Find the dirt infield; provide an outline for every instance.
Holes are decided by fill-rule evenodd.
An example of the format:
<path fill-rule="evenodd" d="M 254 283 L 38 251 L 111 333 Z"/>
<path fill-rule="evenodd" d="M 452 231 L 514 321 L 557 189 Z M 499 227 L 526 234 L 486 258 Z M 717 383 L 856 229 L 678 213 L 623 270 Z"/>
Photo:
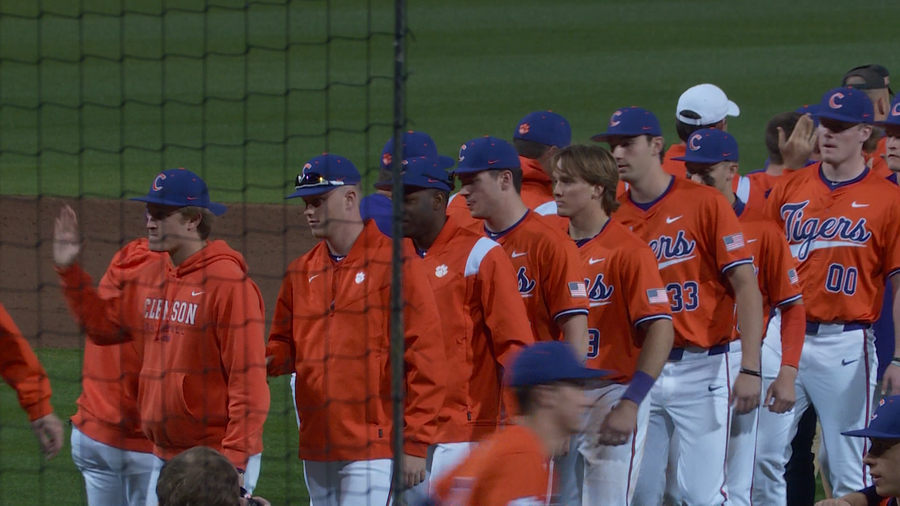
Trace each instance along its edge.
<path fill-rule="evenodd" d="M 142 204 L 133 202 L 90 199 L 69 200 L 50 198 L 0 197 L 0 300 L 32 344 L 37 347 L 83 347 L 83 337 L 66 309 L 52 261 L 53 224 L 63 202 L 71 203 L 77 213 L 85 241 L 81 263 L 97 282 L 117 249 L 131 240 L 145 235 Z M 265 299 L 268 322 L 271 318 L 283 274 L 289 262 L 310 249 L 315 242 L 300 212 L 303 206 L 283 205 L 236 204 L 229 206 L 228 212 L 218 220 L 213 230 L 213 238 L 223 239 L 244 255 L 250 267 L 250 275 L 259 286 Z"/>

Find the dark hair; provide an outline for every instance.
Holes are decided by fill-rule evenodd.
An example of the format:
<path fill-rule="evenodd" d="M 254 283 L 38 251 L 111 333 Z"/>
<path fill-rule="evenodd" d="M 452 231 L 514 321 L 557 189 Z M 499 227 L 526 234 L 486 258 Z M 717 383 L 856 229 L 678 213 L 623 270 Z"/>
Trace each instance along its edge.
<path fill-rule="evenodd" d="M 765 128 L 765 144 L 770 162 L 779 165 L 784 163 L 779 147 L 779 138 L 778 127 L 782 128 L 786 137 L 790 137 L 797 123 L 802 116 L 800 113 L 792 111 L 777 114 L 770 119 Z"/>
<path fill-rule="evenodd" d="M 696 131 L 707 128 L 712 128 L 719 122 L 706 125 L 692 125 L 676 119 L 676 131 L 681 141 L 687 143 L 690 136 Z M 701 118 L 699 114 L 690 110 L 684 110 L 679 112 L 680 115 L 687 118 L 699 120 Z"/>
<path fill-rule="evenodd" d="M 392 177 L 392 171 L 389 169 L 380 169 L 377 176 L 377 182 L 380 183 L 387 182 L 391 181 Z"/>
<path fill-rule="evenodd" d="M 501 172 L 506 171 L 510 171 L 512 175 L 513 184 L 514 188 L 517 193 L 521 193 L 523 173 L 520 167 L 513 168 L 507 168 L 497 169 L 489 171 L 494 179 L 498 179 Z"/>
<path fill-rule="evenodd" d="M 159 506 L 238 506 L 240 494 L 239 478 L 236 470 L 229 460 L 216 450 L 206 447 L 195 447 L 182 453 L 166 463 L 161 469 L 156 489 Z"/>
<path fill-rule="evenodd" d="M 525 158 L 534 159 L 538 159 L 545 155 L 552 147 L 538 142 L 517 138 L 513 138 L 513 144 L 518 154 Z"/>

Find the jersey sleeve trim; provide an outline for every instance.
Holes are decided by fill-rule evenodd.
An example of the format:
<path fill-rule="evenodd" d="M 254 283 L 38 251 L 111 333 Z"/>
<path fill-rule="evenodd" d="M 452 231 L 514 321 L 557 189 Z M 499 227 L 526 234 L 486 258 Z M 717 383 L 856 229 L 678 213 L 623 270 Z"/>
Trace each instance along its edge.
<path fill-rule="evenodd" d="M 668 314 L 655 314 L 653 315 L 649 315 L 641 318 L 635 321 L 633 325 L 636 327 L 645 322 L 660 319 L 672 320 L 672 316 Z"/>
<path fill-rule="evenodd" d="M 733 268 L 745 264 L 752 264 L 752 259 L 748 258 L 732 262 L 726 265 L 721 269 L 721 273 L 725 274 L 724 273 Z"/>
<path fill-rule="evenodd" d="M 775 307 L 779 307 L 790 303 L 802 299 L 802 294 L 798 294 L 794 296 L 781 301 L 774 304 Z"/>
<path fill-rule="evenodd" d="M 538 214 L 543 216 L 550 215 L 558 215 L 558 210 L 557 205 L 555 201 L 549 201 L 536 207 L 535 207 L 534 211 Z"/>
<path fill-rule="evenodd" d="M 889 272 L 887 276 L 886 275 L 886 279 L 888 279 L 894 275 L 900 273 L 900 267 Z"/>
<path fill-rule="evenodd" d="M 554 315 L 553 319 L 555 320 L 561 318 L 559 317 L 577 314 L 581 314 L 588 315 L 589 311 L 586 309 L 579 308 L 570 309 L 561 311 Z"/>
<path fill-rule="evenodd" d="M 465 266 L 464 275 L 467 277 L 473 275 L 477 275 L 479 272 L 481 263 L 489 251 L 495 247 L 500 247 L 499 243 L 487 238 L 481 237 L 475 244 L 470 251 Z"/>

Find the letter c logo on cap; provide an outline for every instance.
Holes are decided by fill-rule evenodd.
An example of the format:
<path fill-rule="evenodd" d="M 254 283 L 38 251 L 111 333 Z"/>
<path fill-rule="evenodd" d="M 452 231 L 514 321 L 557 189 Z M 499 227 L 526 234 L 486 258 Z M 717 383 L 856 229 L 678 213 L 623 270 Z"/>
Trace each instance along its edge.
<path fill-rule="evenodd" d="M 689 142 L 689 147 L 692 151 L 696 151 L 700 149 L 700 145 L 696 144 L 700 140 L 701 136 L 700 134 L 695 134 L 690 137 Z"/>
<path fill-rule="evenodd" d="M 154 191 L 161 191 L 163 188 L 162 184 L 161 186 L 161 181 L 164 181 L 166 178 L 165 174 L 159 174 L 154 180 L 152 187 L 153 192 Z"/>
<path fill-rule="evenodd" d="M 892 116 L 900 116 L 900 101 L 898 101 L 893 107 L 891 112 Z"/>
<path fill-rule="evenodd" d="M 612 114 L 609 125 L 613 127 L 620 125 L 620 122 L 618 118 L 621 116 L 622 112 L 621 111 L 617 111 Z"/>
<path fill-rule="evenodd" d="M 460 148 L 458 157 L 460 162 L 464 160 L 465 158 L 464 154 L 466 150 L 466 144 L 463 144 Z"/>
<path fill-rule="evenodd" d="M 844 94 L 840 92 L 835 92 L 830 98 L 828 104 L 833 109 L 839 109 L 843 106 L 839 102 L 838 104 L 837 99 L 844 99 Z"/>

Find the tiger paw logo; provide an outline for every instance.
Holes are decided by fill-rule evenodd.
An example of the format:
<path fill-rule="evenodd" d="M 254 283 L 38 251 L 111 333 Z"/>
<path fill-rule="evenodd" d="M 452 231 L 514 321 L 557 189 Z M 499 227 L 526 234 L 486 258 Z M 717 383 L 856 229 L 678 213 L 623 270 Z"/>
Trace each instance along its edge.
<path fill-rule="evenodd" d="M 448 268 L 447 266 L 443 264 L 435 268 L 435 276 L 439 278 L 441 278 L 445 276 L 448 272 Z"/>
<path fill-rule="evenodd" d="M 365 272 L 361 271 L 360 271 L 356 274 L 355 278 L 355 282 L 356 284 L 360 284 L 364 281 L 366 277 Z"/>
<path fill-rule="evenodd" d="M 523 266 L 518 269 L 517 276 L 518 291 L 519 291 L 523 298 L 531 297 L 534 289 L 536 285 L 536 281 L 534 279 L 530 279 L 527 275 L 527 268 Z"/>
<path fill-rule="evenodd" d="M 519 135 L 523 135 L 527 134 L 530 130 L 530 125 L 527 123 L 523 123 L 519 126 L 518 131 Z"/>
<path fill-rule="evenodd" d="M 386 167 L 387 167 L 391 166 L 392 162 L 392 155 L 389 153 L 384 153 L 382 156 L 382 165 Z"/>

